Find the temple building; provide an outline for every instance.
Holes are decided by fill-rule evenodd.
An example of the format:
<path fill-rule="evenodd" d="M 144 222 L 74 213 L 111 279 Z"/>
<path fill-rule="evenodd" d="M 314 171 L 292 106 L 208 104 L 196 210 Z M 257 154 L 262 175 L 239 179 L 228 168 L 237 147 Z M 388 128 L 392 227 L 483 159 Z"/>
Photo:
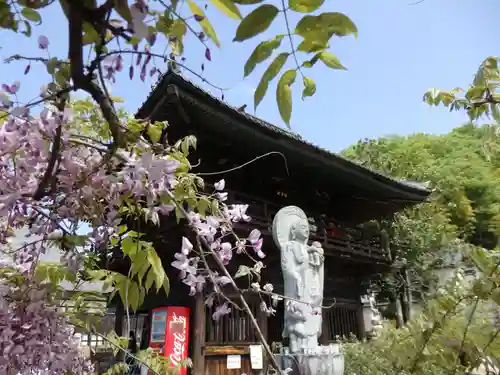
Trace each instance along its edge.
<path fill-rule="evenodd" d="M 324 289 L 324 305 L 334 305 L 323 311 L 322 343 L 332 342 L 343 336 L 355 335 L 361 338 L 366 334 L 361 296 L 365 295 L 371 279 L 391 268 L 390 246 L 375 226 L 367 225 L 371 220 L 389 216 L 405 207 L 425 201 L 430 192 L 419 184 L 396 180 L 359 165 L 310 143 L 295 134 L 261 120 L 214 97 L 176 73 L 168 72 L 162 78 L 137 113 L 138 118 L 154 121 L 168 121 L 168 139 L 170 144 L 187 135 L 195 135 L 198 146 L 191 159 L 195 173 L 200 173 L 208 184 L 225 179 L 229 194 L 228 203 L 247 203 L 252 221 L 237 228 L 244 230 L 259 229 L 264 236 L 265 268 L 262 272 L 262 278 L 272 283 L 277 293 L 282 292 L 283 284 L 280 262 L 280 254 L 273 242 L 271 231 L 274 215 L 282 207 L 292 205 L 300 207 L 310 219 L 310 241 L 320 241 L 325 254 Z M 258 339 L 247 315 L 237 310 L 214 323 L 212 317 L 213 310 L 204 305 L 204 296 L 188 297 L 189 288 L 178 281 L 177 271 L 170 266 L 174 253 L 178 251 L 183 229 L 174 222 L 148 229 L 149 237 L 160 255 L 171 282 L 170 295 L 149 295 L 138 314 L 132 314 L 135 329 L 139 336 L 155 308 L 169 306 L 184 306 L 190 309 L 189 355 L 194 361 L 193 374 L 222 375 L 231 374 L 259 374 L 250 367 L 249 345 L 258 344 Z M 283 316 L 282 305 L 274 316 L 268 317 L 259 308 L 259 300 L 249 298 L 250 305 L 269 344 L 276 349 L 282 345 Z M 227 369 L 227 355 L 241 355 L 241 367 L 236 370 Z M 117 306 L 117 320 L 116 329 L 126 335 L 122 321 L 123 307 Z M 117 259 L 112 267 L 117 270 L 124 266 Z"/>

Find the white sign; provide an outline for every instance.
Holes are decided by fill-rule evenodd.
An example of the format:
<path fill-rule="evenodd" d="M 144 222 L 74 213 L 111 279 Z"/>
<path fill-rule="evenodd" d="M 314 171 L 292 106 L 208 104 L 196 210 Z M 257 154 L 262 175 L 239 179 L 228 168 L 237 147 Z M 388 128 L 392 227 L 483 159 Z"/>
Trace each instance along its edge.
<path fill-rule="evenodd" d="M 228 355 L 227 358 L 227 369 L 240 369 L 241 367 L 241 355 Z"/>
<path fill-rule="evenodd" d="M 260 345 L 250 345 L 249 348 L 251 365 L 252 369 L 263 369 L 263 359 L 262 346 Z"/>

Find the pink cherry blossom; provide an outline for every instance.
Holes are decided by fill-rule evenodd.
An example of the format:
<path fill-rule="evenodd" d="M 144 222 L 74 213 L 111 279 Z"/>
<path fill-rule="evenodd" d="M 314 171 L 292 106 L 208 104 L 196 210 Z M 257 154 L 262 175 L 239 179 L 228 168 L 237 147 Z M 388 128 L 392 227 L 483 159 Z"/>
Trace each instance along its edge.
<path fill-rule="evenodd" d="M 227 302 L 224 302 L 223 304 L 217 307 L 216 308 L 215 312 L 212 315 L 213 320 L 219 320 L 220 318 L 221 317 L 230 313 L 231 312 L 231 308 L 229 307 Z"/>
<path fill-rule="evenodd" d="M 193 246 L 191 242 L 185 237 L 183 237 L 182 240 L 182 253 L 187 256 L 189 253 L 193 248 Z"/>
<path fill-rule="evenodd" d="M 226 180 L 222 179 L 221 180 L 215 183 L 214 186 L 215 190 L 220 191 L 221 191 L 225 189 L 225 181 Z"/>
<path fill-rule="evenodd" d="M 39 48 L 43 50 L 48 48 L 49 44 L 49 40 L 46 36 L 42 35 L 38 37 L 38 44 Z"/>

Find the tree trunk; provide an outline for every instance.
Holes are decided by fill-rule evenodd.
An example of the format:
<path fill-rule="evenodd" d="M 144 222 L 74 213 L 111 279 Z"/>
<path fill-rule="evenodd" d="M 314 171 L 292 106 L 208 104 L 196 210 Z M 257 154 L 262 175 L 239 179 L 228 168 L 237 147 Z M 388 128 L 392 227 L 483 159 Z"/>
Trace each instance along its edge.
<path fill-rule="evenodd" d="M 404 325 L 403 312 L 400 297 L 396 291 L 395 291 L 391 293 L 390 300 L 392 307 L 394 311 L 394 316 L 396 323 L 396 328 L 402 328 Z"/>
<path fill-rule="evenodd" d="M 406 267 L 403 271 L 403 276 L 405 283 L 404 292 L 406 301 L 405 322 L 411 321 L 412 317 L 413 302 L 412 293 L 412 287 L 410 278 L 407 270 Z"/>
<path fill-rule="evenodd" d="M 396 324 L 396 328 L 402 328 L 404 325 L 403 314 L 401 302 L 400 298 L 397 298 L 396 296 L 395 303 L 395 312 Z"/>
<path fill-rule="evenodd" d="M 407 296 L 406 292 L 406 288 L 404 288 L 400 291 L 399 296 L 399 298 L 401 303 L 402 311 L 402 315 L 403 323 L 405 324 L 408 322 L 409 318 L 409 309 Z"/>

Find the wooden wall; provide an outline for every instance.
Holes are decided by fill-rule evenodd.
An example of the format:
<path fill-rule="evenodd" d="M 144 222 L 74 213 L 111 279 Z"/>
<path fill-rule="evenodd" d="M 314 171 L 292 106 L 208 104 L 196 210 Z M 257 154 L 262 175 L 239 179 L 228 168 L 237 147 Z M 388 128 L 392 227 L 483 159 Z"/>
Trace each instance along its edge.
<path fill-rule="evenodd" d="M 196 367 L 198 372 L 192 372 L 196 375 L 239 375 L 245 373 L 249 375 L 261 375 L 262 370 L 252 370 L 249 355 L 249 345 L 259 344 L 258 336 L 250 321 L 249 317 L 245 312 L 235 309 L 229 314 L 216 321 L 212 320 L 213 308 L 204 307 L 205 320 L 204 333 L 204 342 L 197 344 L 202 346 L 203 359 L 204 365 Z M 355 300 L 340 299 L 334 306 L 324 310 L 323 315 L 323 334 L 319 341 L 324 344 L 338 340 L 341 336 L 348 337 L 353 334 L 361 338 L 363 328 L 359 323 L 362 318 L 359 303 Z M 249 303 L 263 333 L 270 345 L 274 342 L 283 343 L 282 333 L 283 327 L 283 304 L 279 305 L 274 316 L 268 317 L 260 311 L 258 299 L 250 299 Z M 227 369 L 227 355 L 241 355 L 241 369 Z"/>

